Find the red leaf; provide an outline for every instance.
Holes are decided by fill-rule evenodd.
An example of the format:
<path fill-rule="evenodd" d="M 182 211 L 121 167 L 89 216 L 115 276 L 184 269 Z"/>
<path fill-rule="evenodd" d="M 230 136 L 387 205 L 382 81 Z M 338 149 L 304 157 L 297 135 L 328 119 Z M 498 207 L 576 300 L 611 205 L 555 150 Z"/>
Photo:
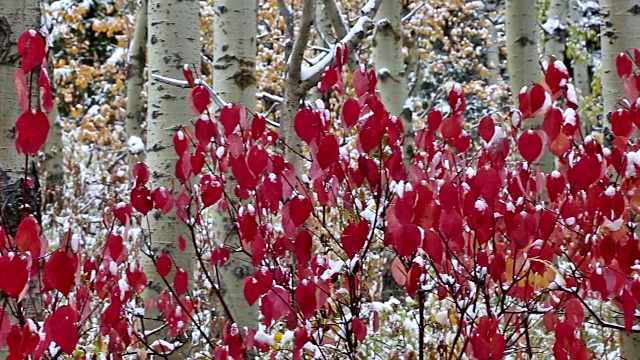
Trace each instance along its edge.
<path fill-rule="evenodd" d="M 419 248 L 422 243 L 422 234 L 421 229 L 417 226 L 413 224 L 409 224 L 403 227 L 401 237 L 397 238 L 395 242 L 395 245 L 398 255 L 408 257 L 412 256 L 415 251 Z"/>
<path fill-rule="evenodd" d="M 407 279 L 408 271 L 401 260 L 400 257 L 396 257 L 393 261 L 391 265 L 391 270 L 392 276 L 398 285 L 403 286 L 406 284 Z"/>
<path fill-rule="evenodd" d="M 247 118 L 247 113 L 246 109 L 243 105 L 239 104 L 230 104 L 223 107 L 220 114 L 219 118 L 225 130 L 225 136 L 229 136 L 233 133 L 237 126 L 244 122 L 243 120 Z"/>
<path fill-rule="evenodd" d="M 337 82 L 339 77 L 338 71 L 336 67 L 331 66 L 323 72 L 321 81 L 319 85 L 319 92 L 325 93 L 332 89 Z"/>
<path fill-rule="evenodd" d="M 617 56 L 616 61 L 616 66 L 618 77 L 623 78 L 629 75 L 633 72 L 633 64 L 631 60 L 627 55 L 626 53 L 622 52 Z"/>
<path fill-rule="evenodd" d="M 337 140 L 334 135 L 328 135 L 323 138 L 320 144 L 317 154 L 318 163 L 323 170 L 331 166 L 338 161 L 339 157 L 339 145 Z"/>
<path fill-rule="evenodd" d="M 546 112 L 548 108 L 551 104 L 551 98 L 542 85 L 536 82 L 532 87 L 530 93 L 530 107 L 531 117 L 536 117 L 540 116 Z"/>
<path fill-rule="evenodd" d="M 149 189 L 145 186 L 139 185 L 134 188 L 131 192 L 131 202 L 134 208 L 139 212 L 145 215 L 153 209 L 153 201 L 151 197 L 151 193 Z"/>
<path fill-rule="evenodd" d="M 439 128 L 442 122 L 443 116 L 441 111 L 437 109 L 433 109 L 428 112 L 427 119 L 428 129 L 431 133 L 436 132 Z"/>
<path fill-rule="evenodd" d="M 136 179 L 136 186 L 142 185 L 146 185 L 149 179 L 150 174 L 148 168 L 144 163 L 139 162 L 134 165 L 132 172 L 133 175 Z"/>
<path fill-rule="evenodd" d="M 357 100 L 352 98 L 348 98 L 343 105 L 341 115 L 341 121 L 346 130 L 350 129 L 358 122 L 361 110 Z"/>
<path fill-rule="evenodd" d="M 305 143 L 309 144 L 320 134 L 321 119 L 319 114 L 307 108 L 304 108 L 297 113 L 294 120 L 294 126 L 296 133 Z"/>
<path fill-rule="evenodd" d="M 18 119 L 15 125 L 16 137 L 15 144 L 17 152 L 29 155 L 37 155 L 38 151 L 46 142 L 50 127 L 49 121 L 45 113 L 40 110 L 26 110 Z"/>
<path fill-rule="evenodd" d="M 174 281 L 174 289 L 177 295 L 177 296 L 181 296 L 183 294 L 187 292 L 188 284 L 188 273 L 183 269 L 179 268 L 175 276 Z"/>
<path fill-rule="evenodd" d="M 191 91 L 190 96 L 190 100 L 194 113 L 199 115 L 206 111 L 208 106 L 210 102 L 210 93 L 204 86 L 200 85 L 195 87 Z"/>
<path fill-rule="evenodd" d="M 212 138 L 218 134 L 217 126 L 211 120 L 208 116 L 201 116 L 196 120 L 195 125 L 195 134 L 196 138 L 200 144 L 205 146 L 209 144 Z"/>
<path fill-rule="evenodd" d="M 78 330 L 75 324 L 79 319 L 78 313 L 70 305 L 65 305 L 58 308 L 47 320 L 48 328 L 48 332 L 54 342 L 67 354 L 72 354 L 77 346 L 79 335 Z"/>
<path fill-rule="evenodd" d="M 171 271 L 173 264 L 171 257 L 167 254 L 163 254 L 158 257 L 158 258 L 156 262 L 156 269 L 158 273 L 161 277 L 165 277 L 168 276 Z"/>
<path fill-rule="evenodd" d="M 261 284 L 252 276 L 247 276 L 243 281 L 243 293 L 246 300 L 251 307 L 263 294 L 261 291 Z"/>
<path fill-rule="evenodd" d="M 39 82 L 39 86 L 42 90 L 41 99 L 42 97 L 42 105 L 46 112 L 51 112 L 54 105 L 53 100 L 53 96 L 49 76 L 46 68 L 42 67 L 40 73 Z"/>
<path fill-rule="evenodd" d="M 316 285 L 307 279 L 303 279 L 297 286 L 295 292 L 295 299 L 305 319 L 310 319 L 314 313 L 317 308 L 316 297 Z"/>
<path fill-rule="evenodd" d="M 533 163 L 537 159 L 539 158 L 542 153 L 543 149 L 543 145 L 541 137 L 537 133 L 532 130 L 528 130 L 522 133 L 518 141 L 518 149 L 523 159 L 529 163 Z"/>
<path fill-rule="evenodd" d="M 466 110 L 466 105 L 465 94 L 460 84 L 455 84 L 452 88 L 449 94 L 449 104 L 452 110 L 453 114 L 460 114 Z"/>
<path fill-rule="evenodd" d="M 205 208 L 213 205 L 222 199 L 224 188 L 222 183 L 222 179 L 218 176 L 213 177 L 212 175 L 208 174 L 200 179 L 201 190 L 201 194 L 200 194 L 203 205 Z"/>
<path fill-rule="evenodd" d="M 75 282 L 75 269 L 68 255 L 60 251 L 55 251 L 49 258 L 45 264 L 44 269 L 44 280 L 47 285 L 61 292 L 64 296 L 68 296 L 69 293 Z"/>
<path fill-rule="evenodd" d="M 185 251 L 187 244 L 186 245 L 186 240 L 182 234 L 181 234 L 178 239 L 179 244 L 179 248 L 181 252 Z"/>
<path fill-rule="evenodd" d="M 301 266 L 306 266 L 311 259 L 311 252 L 313 243 L 311 234 L 307 231 L 301 231 L 296 238 L 294 244 L 296 259 Z"/>
<path fill-rule="evenodd" d="M 14 85 L 18 96 L 19 104 L 22 110 L 27 110 L 29 101 L 29 91 L 27 87 L 27 84 L 24 71 L 22 68 L 18 68 L 15 73 L 14 78 Z"/>
<path fill-rule="evenodd" d="M 193 88 L 195 85 L 194 77 L 193 72 L 190 67 L 189 64 L 184 64 L 183 69 L 183 74 L 185 78 L 185 79 L 189 85 L 190 88 Z"/>
<path fill-rule="evenodd" d="M 164 187 L 159 187 L 154 190 L 152 194 L 152 199 L 155 204 L 155 208 L 161 211 L 165 215 L 169 213 L 173 209 L 174 203 L 173 198 L 169 190 Z"/>
<path fill-rule="evenodd" d="M 299 226 L 303 224 L 309 217 L 311 213 L 312 208 L 310 200 L 302 195 L 297 195 L 299 196 L 294 196 L 290 203 L 290 217 L 292 221 L 295 226 Z"/>
<path fill-rule="evenodd" d="M 269 157 L 267 152 L 262 146 L 259 145 L 251 147 L 247 155 L 247 165 L 252 173 L 257 177 L 261 175 L 268 165 L 268 161 Z"/>
<path fill-rule="evenodd" d="M 368 70 L 364 69 L 357 69 L 353 74 L 353 79 L 355 91 L 357 96 L 360 97 L 366 93 L 373 93 L 375 90 L 377 80 L 376 79 L 375 71 L 372 69 Z"/>
<path fill-rule="evenodd" d="M 31 29 L 26 31 L 19 37 L 17 45 L 22 58 L 22 66 L 25 73 L 28 73 L 35 68 L 40 65 L 45 58 L 46 54 L 46 47 L 44 39 L 36 30 Z"/>
<path fill-rule="evenodd" d="M 258 140 L 264 133 L 266 129 L 267 122 L 265 118 L 259 114 L 255 114 L 251 124 L 251 132 L 253 140 Z"/>
<path fill-rule="evenodd" d="M 182 129 L 180 129 L 174 135 L 173 139 L 174 149 L 177 155 L 180 157 L 185 153 L 189 146 L 189 140 L 185 134 Z"/>
<path fill-rule="evenodd" d="M 222 266 L 229 260 L 230 256 L 230 251 L 228 248 L 224 247 L 218 247 L 212 251 L 211 258 L 211 263 L 214 265 Z"/>
<path fill-rule="evenodd" d="M 15 238 L 15 241 L 18 247 L 18 250 L 22 253 L 31 252 L 32 257 L 40 257 L 42 245 L 40 239 L 40 228 L 36 219 L 31 214 L 27 217 L 23 218 L 18 227 Z"/>
<path fill-rule="evenodd" d="M 353 222 L 346 226 L 343 232 L 341 239 L 341 243 L 343 248 L 349 259 L 353 259 L 359 251 L 363 248 L 368 236 L 369 228 L 368 222 L 364 221 L 361 221 L 357 224 Z"/>
<path fill-rule="evenodd" d="M 27 285 L 28 277 L 28 271 L 26 262 L 17 255 L 15 254 L 12 256 L 4 256 L 0 258 L 0 273 L 5 274 L 11 274 L 11 276 L 6 276 L 0 277 L 0 288 L 11 297 L 17 298 L 20 295 Z"/>
<path fill-rule="evenodd" d="M 367 334 L 366 324 L 358 317 L 354 317 L 352 321 L 352 330 L 356 338 L 360 343 L 364 342 L 365 338 L 366 338 Z"/>
<path fill-rule="evenodd" d="M 631 113 L 629 110 L 623 109 L 617 109 L 611 113 L 611 129 L 613 133 L 617 136 L 628 138 L 631 134 L 633 129 L 633 123 Z"/>
<path fill-rule="evenodd" d="M 545 114 L 543 122 L 542 129 L 546 134 L 550 141 L 552 141 L 557 138 L 560 133 L 561 128 L 563 121 L 563 114 L 562 110 L 554 106 Z"/>
<path fill-rule="evenodd" d="M 493 136 L 495 132 L 495 125 L 493 120 L 491 116 L 486 116 L 481 119 L 481 120 L 479 124 L 478 131 L 481 137 L 485 142 L 489 142 Z"/>
<path fill-rule="evenodd" d="M 429 257 L 434 263 L 438 264 L 442 261 L 444 248 L 440 236 L 436 234 L 433 230 L 426 230 L 423 241 L 423 247 Z"/>

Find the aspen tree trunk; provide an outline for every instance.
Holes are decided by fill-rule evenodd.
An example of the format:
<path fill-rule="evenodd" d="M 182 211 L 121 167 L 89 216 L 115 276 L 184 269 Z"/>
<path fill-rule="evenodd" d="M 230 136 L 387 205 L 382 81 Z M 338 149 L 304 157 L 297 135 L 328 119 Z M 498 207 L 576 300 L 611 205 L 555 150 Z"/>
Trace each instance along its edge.
<path fill-rule="evenodd" d="M 566 33 L 567 35 L 566 20 L 568 15 L 569 5 L 569 0 L 551 0 L 549 9 L 547 15 L 547 20 L 546 24 L 550 25 L 547 30 L 553 31 L 550 33 L 545 33 L 545 38 L 544 55 L 554 55 L 559 61 L 564 61 L 564 55 L 566 47 Z"/>
<path fill-rule="evenodd" d="M 243 103 L 247 109 L 254 111 L 256 104 L 256 78 L 255 74 L 256 54 L 257 16 L 257 0 L 216 0 L 213 25 L 214 47 L 214 59 L 213 86 L 223 100 L 229 103 Z"/>
<path fill-rule="evenodd" d="M 411 116 L 410 112 L 405 113 L 404 106 L 408 96 L 408 90 L 405 73 L 405 64 L 402 50 L 403 42 L 403 35 L 401 18 L 402 6 L 400 0 L 382 0 L 376 16 L 376 33 L 373 43 L 373 56 L 378 78 L 378 83 L 377 87 L 380 92 L 382 100 L 390 114 L 399 117 L 404 122 L 405 132 L 404 160 L 407 164 L 413 156 L 413 130 L 411 126 Z"/>
<path fill-rule="evenodd" d="M 59 116 L 58 108 L 56 104 L 48 115 L 51 128 L 44 150 L 46 157 L 44 165 L 45 169 L 45 204 L 53 202 L 58 209 L 60 205 L 60 200 L 64 184 L 64 163 L 61 120 Z"/>
<path fill-rule="evenodd" d="M 197 0 L 148 0 L 148 66 L 151 73 L 172 78 L 183 78 L 182 70 L 184 64 L 195 64 L 197 68 L 200 63 L 199 18 L 199 6 Z M 193 117 L 188 100 L 189 90 L 165 85 L 150 78 L 148 99 L 149 107 L 147 114 L 148 132 L 147 136 L 148 150 L 146 162 L 151 173 L 152 188 L 163 186 L 171 190 L 175 184 L 174 195 L 180 188 L 174 178 L 174 171 L 177 158 L 172 141 L 173 137 L 180 126 Z M 165 251 L 169 252 L 178 267 L 185 269 L 189 275 L 189 283 L 193 285 L 194 251 L 191 241 L 187 241 L 186 249 L 182 253 L 178 248 L 178 237 L 187 229 L 176 216 L 175 210 L 168 214 L 152 213 L 148 217 L 150 224 L 150 238 L 146 240 L 151 242 L 152 250 L 155 254 Z M 158 275 L 151 260 L 144 256 L 146 270 L 150 285 L 143 296 L 157 299 L 158 291 L 164 288 L 164 284 Z M 189 346 L 185 346 L 169 358 L 184 359 Z M 170 284 L 175 273 L 175 268 L 170 275 Z M 149 322 L 147 329 L 158 324 Z M 159 315 L 150 313 L 146 315 L 152 317 Z M 190 240 L 190 235 L 186 233 L 186 238 Z"/>
<path fill-rule="evenodd" d="M 535 1 L 527 0 L 506 0 L 506 26 L 508 69 L 510 81 L 510 88 L 515 102 L 517 102 L 520 90 L 525 86 L 529 86 L 533 82 L 537 82 L 540 78 L 540 71 L 538 63 L 537 38 L 537 29 Z M 540 125 L 541 119 L 540 119 L 536 125 Z M 527 121 L 532 123 L 533 119 Z"/>
<path fill-rule="evenodd" d="M 24 155 L 18 155 L 15 148 L 14 124 L 22 111 L 19 105 L 16 89 L 13 85 L 15 72 L 20 65 L 20 56 L 16 47 L 17 39 L 22 33 L 29 29 L 39 29 L 41 12 L 39 6 L 40 2 L 35 0 L 2 0 L 0 4 L 0 43 L 9 45 L 0 49 L 0 98 L 0 169 L 4 170 L 12 183 L 23 176 L 24 166 Z M 37 83 L 32 87 L 35 91 L 31 94 L 33 103 L 38 105 Z"/>
<path fill-rule="evenodd" d="M 588 134 L 592 125 L 588 123 L 583 111 L 584 107 L 584 98 L 590 95 L 591 91 L 591 82 L 589 74 L 588 63 L 587 59 L 584 55 L 586 51 L 585 51 L 575 54 L 572 60 L 573 77 L 573 81 L 579 101 L 579 114 L 582 122 L 583 134 Z M 582 12 L 580 10 L 578 0 L 571 0 L 569 6 L 568 18 L 569 26 L 577 27 L 581 26 L 581 20 L 583 16 Z"/>
<path fill-rule="evenodd" d="M 498 8 L 497 7 L 497 0 L 487 1 L 486 10 L 488 11 L 486 16 L 492 24 L 490 31 L 490 42 L 486 44 L 487 54 L 487 66 L 489 73 L 488 83 L 491 85 L 497 84 L 500 78 L 500 51 L 498 38 L 498 34 L 496 29 L 497 15 Z"/>
<path fill-rule="evenodd" d="M 134 136 L 144 141 L 143 132 L 142 128 L 145 118 L 143 111 L 143 100 L 142 93 L 144 86 L 145 53 L 147 38 L 147 30 L 148 24 L 147 19 L 148 7 L 147 0 L 142 0 L 136 14 L 136 22 L 133 36 L 129 48 L 129 64 L 127 78 L 127 99 L 126 128 L 127 134 L 130 139 Z"/>
<path fill-rule="evenodd" d="M 255 75 L 257 18 L 257 0 L 217 0 L 215 6 L 214 31 L 214 53 L 213 88 L 226 103 L 243 103 L 247 109 L 254 111 L 256 104 L 256 79 Z M 252 274 L 251 259 L 245 255 L 232 252 L 232 257 L 220 270 L 224 299 L 238 325 L 251 327 L 257 325 L 258 315 L 257 306 L 249 307 L 243 293 L 243 279 Z M 227 239 L 227 245 L 231 246 L 232 250 L 241 246 L 237 235 L 237 231 L 232 219 L 228 214 L 220 211 L 214 211 L 212 215 L 214 226 L 212 237 L 216 239 Z M 226 191 L 231 197 L 234 193 L 235 179 L 228 179 Z M 237 204 L 237 198 L 233 202 Z"/>
<path fill-rule="evenodd" d="M 603 112 L 603 121 L 606 127 L 608 127 L 611 112 L 615 110 L 617 102 L 623 99 L 624 95 L 622 82 L 617 75 L 616 65 L 616 58 L 621 52 L 625 52 L 629 48 L 640 48 L 640 5 L 637 0 L 601 0 L 601 7 L 602 20 L 601 37 L 602 59 L 602 71 L 601 78 L 603 102 L 604 107 Z"/>

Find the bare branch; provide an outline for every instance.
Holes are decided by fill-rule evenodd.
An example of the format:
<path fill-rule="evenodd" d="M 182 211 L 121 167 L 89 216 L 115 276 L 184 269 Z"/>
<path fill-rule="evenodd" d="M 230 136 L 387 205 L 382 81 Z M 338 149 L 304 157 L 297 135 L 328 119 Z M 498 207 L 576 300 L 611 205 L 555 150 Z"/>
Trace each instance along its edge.
<path fill-rule="evenodd" d="M 315 2 L 312 0 L 304 0 L 301 19 L 298 34 L 293 45 L 293 47 L 288 66 L 289 68 L 289 72 L 287 80 L 287 83 L 292 84 L 297 84 L 301 79 L 301 67 L 302 65 L 304 52 L 308 42 L 311 29 L 311 24 L 315 8 Z"/>
<path fill-rule="evenodd" d="M 404 22 L 408 21 L 409 20 L 421 9 L 426 5 L 426 2 L 424 1 L 417 6 L 410 12 L 403 17 L 402 17 L 401 21 Z"/>
<path fill-rule="evenodd" d="M 374 18 L 382 2 L 382 0 L 369 0 L 364 6 L 361 10 L 362 16 L 368 17 L 370 18 Z"/>
<path fill-rule="evenodd" d="M 343 18 L 335 0 L 323 0 L 323 4 L 327 15 L 335 31 L 337 38 L 344 38 L 348 32 L 348 27 Z"/>
<path fill-rule="evenodd" d="M 211 86 L 199 79 L 195 79 L 195 84 L 204 86 L 210 94 L 212 98 L 215 105 L 220 109 L 228 104 L 215 92 Z M 166 84 L 176 86 L 182 88 L 191 88 L 187 81 L 170 78 L 155 74 L 151 77 L 155 80 Z"/>

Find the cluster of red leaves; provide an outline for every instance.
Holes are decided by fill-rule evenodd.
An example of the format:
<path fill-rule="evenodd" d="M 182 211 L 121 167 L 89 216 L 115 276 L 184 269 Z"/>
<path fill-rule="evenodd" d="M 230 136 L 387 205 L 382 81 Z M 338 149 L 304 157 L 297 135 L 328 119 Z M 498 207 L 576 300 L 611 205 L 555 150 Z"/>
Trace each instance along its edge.
<path fill-rule="evenodd" d="M 623 308 L 626 331 L 633 330 L 636 306 L 640 301 L 640 249 L 634 228 L 640 208 L 640 143 L 628 139 L 639 117 L 640 78 L 633 70 L 634 59 L 623 54 L 618 60 L 618 72 L 624 82 L 629 106 L 612 114 L 613 147 L 607 150 L 592 137 L 583 138 L 568 73 L 562 64 L 551 57 L 541 61 L 544 81 L 521 90 L 519 108 L 510 113 L 510 122 L 492 116 L 481 119 L 477 144 L 465 130 L 466 96 L 458 85 L 449 91 L 449 113 L 432 110 L 416 137 L 417 156 L 406 166 L 402 158 L 403 122 L 388 113 L 379 98 L 374 71 L 361 67 L 353 75 L 356 98 L 344 99 L 339 120 L 323 109 L 303 109 L 295 116 L 294 131 L 308 146 L 311 157 L 310 169 L 294 169 L 274 147 L 279 137 L 260 115 L 251 116 L 242 104 L 226 105 L 214 119 L 208 112 L 210 95 L 205 87 L 196 84 L 188 67 L 185 71 L 194 112 L 200 116 L 193 126 L 182 126 L 172 139 L 177 158 L 174 174 L 177 181 L 170 189 L 149 185 L 150 172 L 144 164 L 135 165 L 131 204 L 120 204 L 111 210 L 114 220 L 105 228 L 123 227 L 124 235 L 109 231 L 102 253 L 90 257 L 67 233 L 58 250 L 46 255 L 47 243 L 33 217 L 24 218 L 14 238 L 0 230 L 0 269 L 16 275 L 0 279 L 0 287 L 15 304 L 24 303 L 31 279 L 37 282 L 40 270 L 46 317 L 41 328 L 22 314 L 12 325 L 5 308 L 0 315 L 0 345 L 8 344 L 11 359 L 41 358 L 53 340 L 67 354 L 76 348 L 81 331 L 94 314 L 99 314 L 100 334 L 109 338 L 108 351 L 118 357 L 144 336 L 126 314 L 129 301 L 141 295 L 147 283 L 146 271 L 156 271 L 169 287 L 153 305 L 164 313 L 170 336 L 179 336 L 187 330 L 197 309 L 188 295 L 189 274 L 175 265 L 170 253 L 161 252 L 154 259 L 155 269 L 142 269 L 128 256 L 125 244 L 134 209 L 145 216 L 154 210 L 167 214 L 173 210 L 184 223 L 203 233 L 202 211 L 213 206 L 235 218 L 241 246 L 237 249 L 221 246 L 194 249 L 200 260 L 206 251 L 212 267 L 225 265 L 232 251 L 248 253 L 257 271 L 243 281 L 244 295 L 249 304 L 259 303 L 263 323 L 269 330 L 277 324 L 293 331 L 293 359 L 300 359 L 308 342 L 319 348 L 343 348 L 354 354 L 370 332 L 379 331 L 377 312 L 363 311 L 362 302 L 367 276 L 362 270 L 375 242 L 394 250 L 393 275 L 410 296 L 423 298 L 428 292 L 456 303 L 458 331 L 462 352 L 476 359 L 500 358 L 505 351 L 524 352 L 532 349 L 527 340 L 516 340 L 529 325 L 526 319 L 532 310 L 544 313 L 544 326 L 557 334 L 553 352 L 557 359 L 589 357 L 579 333 L 585 320 L 584 298 L 614 299 Z M 242 359 L 248 350 L 273 351 L 268 335 L 228 322 L 222 330 L 222 344 L 211 344 L 216 359 Z M 27 32 L 20 40 L 24 74 L 15 78 L 22 104 L 30 104 L 25 77 L 45 60 L 44 43 L 37 32 Z M 26 108 L 18 123 L 17 150 L 30 154 L 37 152 L 47 138 L 39 130 L 44 113 Z M 339 48 L 336 65 L 327 69 L 319 89 L 341 93 L 346 52 Z M 545 151 L 551 152 L 559 163 L 558 169 L 546 175 L 535 164 Z M 543 117 L 542 129 L 521 130 L 530 118 Z M 340 221 L 329 227 L 323 214 L 338 216 Z M 183 252 L 189 240 L 182 236 L 175 241 Z M 337 336 L 326 324 L 328 319 L 342 330 Z M 553 259 L 559 259 L 570 271 L 554 268 Z M 167 353 L 172 349 L 161 344 L 150 349 Z M 355 151 L 343 151 L 344 144 L 354 144 Z M 68 305 L 61 306 L 58 297 L 65 297 Z M 95 299 L 102 305 L 96 309 L 91 306 Z M 310 227 L 319 221 L 322 231 Z M 636 66 L 640 52 L 633 50 Z"/>
<path fill-rule="evenodd" d="M 17 120 L 15 125 L 16 135 L 15 147 L 18 153 L 24 153 L 28 155 L 36 155 L 41 147 L 45 144 L 50 127 L 48 118 L 44 112 L 40 110 L 40 104 L 45 111 L 50 112 L 53 107 L 53 99 L 51 86 L 47 70 L 47 51 L 45 37 L 37 31 L 32 29 L 27 31 L 20 36 L 17 45 L 22 58 L 22 67 L 16 71 L 14 81 L 18 96 L 18 100 L 23 112 Z M 32 104 L 32 89 L 34 76 L 38 76 L 38 85 L 41 89 L 42 95 L 41 103 Z"/>
<path fill-rule="evenodd" d="M 510 113 L 510 123 L 490 116 L 481 119 L 478 131 L 482 141 L 475 145 L 465 130 L 466 97 L 458 85 L 449 92 L 449 114 L 433 109 L 416 136 L 417 155 L 406 168 L 402 160 L 403 123 L 387 112 L 375 89 L 375 72 L 362 68 L 353 73 L 356 98 L 344 99 L 339 121 L 323 110 L 302 109 L 295 117 L 294 129 L 310 150 L 311 163 L 304 182 L 294 176 L 295 170 L 276 152 L 268 151 L 278 137 L 274 132 L 266 132 L 265 120 L 256 114 L 252 120 L 242 105 L 227 105 L 215 121 L 206 115 L 197 120 L 194 130 L 184 126 L 173 140 L 179 159 L 174 176 L 184 184 L 189 176 L 200 176 L 199 210 L 216 204 L 223 210 L 238 206 L 237 224 L 243 252 L 249 253 L 258 271 L 244 281 L 244 295 L 250 305 L 259 302 L 264 325 L 269 327 L 281 321 L 294 332 L 293 358 L 300 358 L 305 344 L 336 346 L 341 341 L 352 352 L 366 338 L 368 326 L 375 330 L 376 313 L 361 313 L 362 282 L 367 280 L 360 266 L 378 239 L 395 251 L 394 276 L 411 297 L 430 292 L 458 303 L 459 332 L 465 353 L 479 359 L 499 358 L 505 350 L 528 352 L 532 346 L 521 341 L 507 341 L 529 324 L 521 319 L 536 304 L 543 309 L 546 329 L 556 332 L 555 357 L 588 358 L 584 341 L 577 335 L 584 321 L 583 297 L 618 300 L 624 310 L 626 331 L 631 331 L 639 293 L 634 264 L 640 257 L 637 237 L 621 224 L 636 222 L 638 145 L 630 142 L 619 128 L 631 128 L 638 109 L 633 105 L 613 129 L 617 137 L 613 149 L 605 149 L 592 137 L 582 138 L 573 87 L 564 64 L 550 57 L 541 61 L 544 81 L 521 90 L 519 108 Z M 271 352 L 269 341 L 252 330 L 241 336 L 242 330 L 228 323 L 224 343 L 216 348 L 216 358 L 239 358 L 252 347 Z M 317 234 L 306 225 L 325 211 L 338 211 L 343 221 L 338 233 Z M 340 90 L 343 68 L 339 63 L 329 68 L 319 86 L 321 91 Z M 207 111 L 209 98 L 204 89 L 194 85 L 191 101 L 197 115 Z M 329 316 L 345 328 L 345 339 L 329 338 L 320 323 Z M 226 172 L 235 178 L 234 195 L 250 204 L 245 206 L 223 200 Z M 557 170 L 545 175 L 535 164 L 549 150 L 560 164 Z M 133 206 L 143 213 L 154 207 L 161 208 L 146 189 Z M 357 155 L 341 150 L 342 144 L 350 141 L 339 134 L 355 134 Z M 543 117 L 542 129 L 522 130 L 530 118 Z M 216 248 L 211 257 L 214 264 L 223 264 L 230 255 Z M 174 204 L 189 205 L 184 191 L 172 194 Z M 555 256 L 574 270 L 562 271 L 552 265 Z M 470 306 L 482 306 L 485 315 L 468 316 Z M 620 73 L 628 84 L 636 80 L 635 73 L 625 70 Z M 347 307 L 353 316 L 340 315 L 332 304 Z M 637 104 L 637 92 L 628 92 L 630 104 Z M 282 232 L 274 230 L 273 222 L 281 223 Z M 525 159 L 509 163 L 508 156 Z M 371 201 L 375 210 L 366 214 Z M 617 173 L 621 183 L 609 177 Z M 341 261 L 349 266 L 332 266 Z"/>

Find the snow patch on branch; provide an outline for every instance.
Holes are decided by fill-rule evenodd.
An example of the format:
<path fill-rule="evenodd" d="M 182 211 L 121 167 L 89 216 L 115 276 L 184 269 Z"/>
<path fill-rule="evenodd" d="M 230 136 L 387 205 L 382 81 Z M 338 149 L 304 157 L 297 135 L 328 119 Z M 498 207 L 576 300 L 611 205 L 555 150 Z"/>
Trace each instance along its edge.
<path fill-rule="evenodd" d="M 303 68 L 301 71 L 301 80 L 304 81 L 308 80 L 317 74 L 323 71 L 326 67 L 330 65 L 335 56 L 335 47 L 333 47 L 331 51 L 325 54 L 318 62 L 313 65 L 309 67 Z M 364 25 L 372 20 L 368 16 L 362 16 L 350 30 L 340 42 L 341 43 L 347 43 L 353 39 L 357 34 L 364 31 Z"/>

